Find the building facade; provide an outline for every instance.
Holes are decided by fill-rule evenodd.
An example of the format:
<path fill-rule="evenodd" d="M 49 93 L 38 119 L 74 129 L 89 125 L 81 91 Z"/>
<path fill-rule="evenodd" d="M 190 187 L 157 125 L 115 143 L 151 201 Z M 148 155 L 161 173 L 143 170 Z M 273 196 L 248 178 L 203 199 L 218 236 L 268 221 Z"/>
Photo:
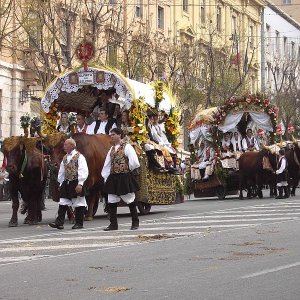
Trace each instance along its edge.
<path fill-rule="evenodd" d="M 30 98 L 46 88 L 49 83 L 56 75 L 80 64 L 75 55 L 76 46 L 84 38 L 94 41 L 96 51 L 93 64 L 116 66 L 128 77 L 145 82 L 151 81 L 161 77 L 183 76 L 180 68 L 184 66 L 185 58 L 199 54 L 198 63 L 194 65 L 195 72 L 189 76 L 201 77 L 208 72 L 204 67 L 208 48 L 213 46 L 220 54 L 220 59 L 230 50 L 234 66 L 242 66 L 240 70 L 248 72 L 249 90 L 253 92 L 259 90 L 261 83 L 261 41 L 260 37 L 262 14 L 265 3 L 263 0 L 237 0 L 233 1 L 205 0 L 184 0 L 162 1 L 126 0 L 121 2 L 110 0 L 106 2 L 92 1 L 42 1 L 26 1 L 25 7 L 10 7 L 6 16 L 1 15 L 1 20 L 8 18 L 10 26 L 3 29 L 5 22 L 0 22 L 0 104 L 1 112 L 0 119 L 1 135 L 4 137 L 21 134 L 19 122 L 20 116 L 26 112 L 30 112 Z M 179 67 L 174 64 L 180 55 L 183 63 Z M 11 31 L 6 36 L 1 33 Z M 202 86 L 195 85 L 196 90 Z"/>
<path fill-rule="evenodd" d="M 271 95 L 284 92 L 291 83 L 291 80 L 296 80 L 299 82 L 300 42 L 300 24 L 290 17 L 280 9 L 269 2 L 264 11 L 264 17 L 262 41 L 263 48 L 262 49 L 262 90 Z"/>

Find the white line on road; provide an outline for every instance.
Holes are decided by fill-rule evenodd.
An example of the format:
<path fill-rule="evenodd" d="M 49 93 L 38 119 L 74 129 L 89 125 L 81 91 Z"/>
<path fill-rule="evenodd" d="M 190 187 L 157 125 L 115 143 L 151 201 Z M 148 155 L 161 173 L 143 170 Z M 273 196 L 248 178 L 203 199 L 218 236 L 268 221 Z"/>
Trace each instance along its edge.
<path fill-rule="evenodd" d="M 284 270 L 295 267 L 300 266 L 300 262 L 297 262 L 292 264 L 281 266 L 276 268 L 268 269 L 258 272 L 247 275 L 240 277 L 243 279 L 253 278 L 258 276 L 265 275 L 271 273 L 277 272 L 283 270 Z"/>

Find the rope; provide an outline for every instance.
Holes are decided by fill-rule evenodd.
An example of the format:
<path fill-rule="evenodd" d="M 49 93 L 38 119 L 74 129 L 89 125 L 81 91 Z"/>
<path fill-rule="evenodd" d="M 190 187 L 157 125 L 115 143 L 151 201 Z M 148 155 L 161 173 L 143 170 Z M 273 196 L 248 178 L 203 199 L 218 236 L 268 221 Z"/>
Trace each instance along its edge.
<path fill-rule="evenodd" d="M 24 159 L 22 163 L 21 169 L 20 172 L 20 177 L 24 177 L 23 173 L 25 169 L 28 162 L 28 159 L 27 152 L 25 149 Z"/>

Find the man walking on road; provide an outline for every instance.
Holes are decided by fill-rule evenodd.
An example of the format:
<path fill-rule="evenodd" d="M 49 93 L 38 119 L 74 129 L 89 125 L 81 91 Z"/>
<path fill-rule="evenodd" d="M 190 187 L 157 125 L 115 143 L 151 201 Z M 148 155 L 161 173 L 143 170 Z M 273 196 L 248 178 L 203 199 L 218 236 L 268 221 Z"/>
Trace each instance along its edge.
<path fill-rule="evenodd" d="M 122 141 L 122 130 L 118 128 L 113 128 L 110 132 L 111 140 L 113 144 L 106 157 L 103 169 L 101 174 L 105 181 L 104 190 L 108 195 L 108 210 L 110 217 L 110 225 L 104 229 L 105 231 L 116 230 L 118 229 L 117 214 L 117 208 L 118 202 L 122 199 L 129 206 L 132 222 L 131 231 L 139 228 L 139 221 L 135 201 L 135 192 L 139 190 L 138 184 L 134 176 L 135 169 L 140 167 L 139 161 L 136 153 L 133 147 L 125 141 Z"/>
<path fill-rule="evenodd" d="M 284 149 L 280 149 L 279 152 L 279 159 L 278 161 L 276 174 L 277 176 L 277 185 L 279 193 L 279 195 L 275 198 L 278 199 L 289 198 L 288 184 L 287 181 L 287 161 L 285 157 L 285 153 Z M 283 194 L 283 190 L 284 192 L 284 197 Z"/>
<path fill-rule="evenodd" d="M 84 210 L 87 205 L 83 189 L 83 185 L 89 174 L 87 163 L 85 157 L 76 150 L 76 141 L 70 138 L 64 142 L 64 151 L 67 153 L 64 157 L 61 163 L 58 175 L 58 181 L 60 185 L 60 199 L 59 204 L 58 215 L 55 221 L 49 224 L 50 227 L 58 229 L 64 229 L 64 224 L 65 216 L 68 206 L 72 206 L 75 207 L 75 224 L 71 229 L 79 229 L 83 228 Z"/>

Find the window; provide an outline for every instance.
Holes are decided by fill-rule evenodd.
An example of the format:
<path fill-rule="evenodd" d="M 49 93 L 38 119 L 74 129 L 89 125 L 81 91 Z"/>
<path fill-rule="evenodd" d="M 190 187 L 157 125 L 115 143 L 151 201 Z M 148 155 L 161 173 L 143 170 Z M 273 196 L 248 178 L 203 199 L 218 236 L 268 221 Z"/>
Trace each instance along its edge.
<path fill-rule="evenodd" d="M 107 60 L 109 65 L 112 66 L 117 66 L 117 46 L 115 45 L 108 45 L 107 54 Z"/>
<path fill-rule="evenodd" d="M 160 29 L 164 29 L 164 8 L 160 6 L 158 6 L 158 28 Z"/>
<path fill-rule="evenodd" d="M 157 75 L 158 79 L 163 79 L 164 77 L 164 70 L 165 72 L 164 67 L 164 65 L 162 63 L 158 63 L 157 66 Z"/>
<path fill-rule="evenodd" d="M 294 60 L 295 58 L 295 43 L 293 42 L 291 42 L 291 59 Z"/>
<path fill-rule="evenodd" d="M 205 0 L 200 0 L 200 15 L 201 23 L 204 24 L 206 20 L 206 15 L 205 4 L 206 6 Z"/>
<path fill-rule="evenodd" d="M 281 2 L 285 5 L 289 5 L 292 4 L 292 1 L 290 0 L 284 0 Z"/>
<path fill-rule="evenodd" d="M 38 20 L 39 20 L 37 15 L 36 13 L 31 11 L 32 12 L 29 12 L 27 20 L 25 22 L 29 29 L 28 30 L 28 41 L 29 47 L 35 48 L 39 48 L 41 39 L 41 31 L 40 26 Z"/>
<path fill-rule="evenodd" d="M 271 31 L 270 27 L 267 23 L 266 25 L 266 30 L 267 44 L 269 47 L 271 40 L 271 35 L 270 37 Z"/>
<path fill-rule="evenodd" d="M 283 55 L 286 57 L 288 54 L 287 41 L 287 37 L 283 37 L 283 53 L 284 51 Z"/>
<path fill-rule="evenodd" d="M 222 18 L 221 13 L 222 13 L 221 8 L 219 5 L 217 8 L 217 17 L 216 24 L 218 33 L 219 32 L 221 32 L 221 19 L 222 21 L 221 16 Z"/>
<path fill-rule="evenodd" d="M 237 20 L 236 15 L 232 15 L 232 25 L 231 23 L 232 31 L 232 35 L 236 35 L 237 33 Z"/>
<path fill-rule="evenodd" d="M 184 12 L 188 12 L 188 0 L 183 0 L 182 4 L 183 2 L 182 6 L 183 4 L 183 10 Z"/>
<path fill-rule="evenodd" d="M 249 28 L 249 46 L 252 50 L 254 46 L 254 27 L 252 24 Z"/>
<path fill-rule="evenodd" d="M 71 55 L 70 51 L 71 41 L 71 27 L 70 22 L 64 21 L 64 19 L 61 23 L 61 36 L 60 40 L 61 46 L 62 55 L 65 63 L 67 64 L 70 63 Z"/>
<path fill-rule="evenodd" d="M 142 18 L 143 16 L 143 5 L 142 0 L 136 0 L 136 4 L 135 15 L 137 18 Z"/>
<path fill-rule="evenodd" d="M 275 45 L 276 49 L 275 49 L 278 55 L 280 55 L 280 35 L 278 31 L 275 31 Z"/>

